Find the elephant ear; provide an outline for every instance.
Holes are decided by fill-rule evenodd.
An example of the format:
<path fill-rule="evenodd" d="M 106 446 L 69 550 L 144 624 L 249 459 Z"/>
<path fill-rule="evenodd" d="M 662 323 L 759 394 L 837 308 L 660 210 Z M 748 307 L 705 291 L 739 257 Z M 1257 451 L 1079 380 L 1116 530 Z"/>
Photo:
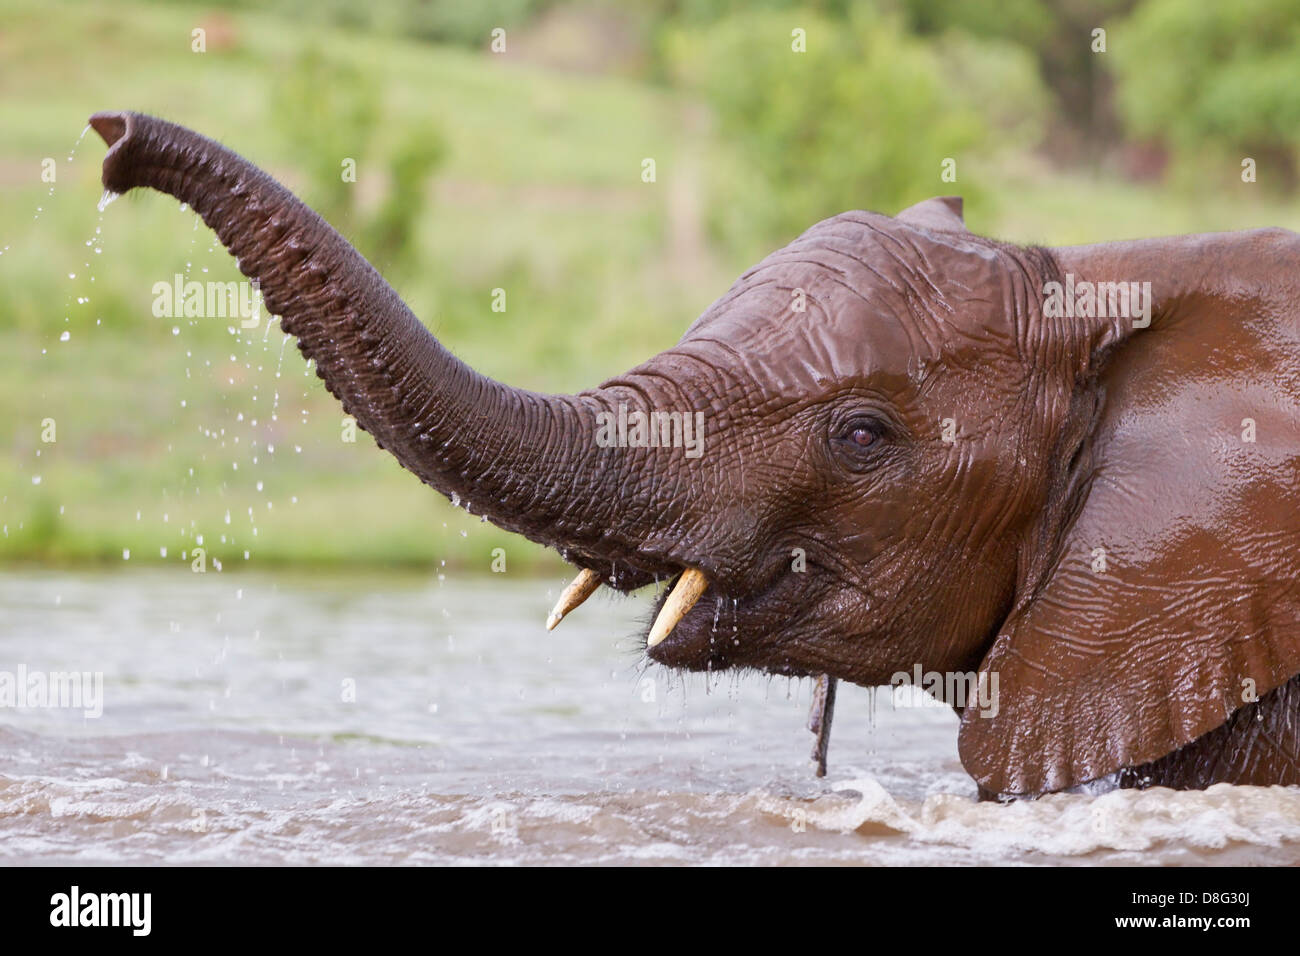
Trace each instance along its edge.
<path fill-rule="evenodd" d="M 912 226 L 933 231 L 950 231 L 967 232 L 963 216 L 963 201 L 961 197 L 935 197 L 916 204 L 900 212 L 895 218 L 900 221 Z"/>
<path fill-rule="evenodd" d="M 1025 796 L 1069 788 L 1163 757 L 1222 725 L 1234 712 L 1300 673 L 1300 237 L 1283 229 L 1059 249 L 1054 252 L 1063 272 L 1075 280 L 1151 282 L 1151 324 L 1142 319 L 1065 318 L 1056 323 L 1078 357 L 1078 378 L 1070 387 L 1074 438 L 1057 447 L 1062 463 L 1052 498 L 1061 503 L 1023 552 L 1016 599 L 981 667 L 981 679 L 998 692 L 989 708 L 966 707 L 958 743 L 963 764 L 986 792 Z M 1214 755 L 1207 754 L 1187 787 L 1215 781 Z M 1249 758 L 1295 763 L 1300 754 L 1266 753 L 1274 743 Z"/>

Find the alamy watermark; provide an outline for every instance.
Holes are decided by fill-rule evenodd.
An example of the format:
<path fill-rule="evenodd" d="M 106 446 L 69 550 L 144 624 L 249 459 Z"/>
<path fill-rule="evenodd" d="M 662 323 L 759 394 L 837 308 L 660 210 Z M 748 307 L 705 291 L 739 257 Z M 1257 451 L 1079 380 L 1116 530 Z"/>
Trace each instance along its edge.
<path fill-rule="evenodd" d="M 893 703 L 896 708 L 905 707 L 948 706 L 963 709 L 970 707 L 976 708 L 980 717 L 992 718 L 998 715 L 999 674 L 995 671 L 963 672 L 950 671 L 946 672 L 928 671 L 923 673 L 921 665 L 917 662 L 911 672 L 897 672 L 890 677 L 890 685 L 893 690 Z M 910 697 L 898 692 L 905 687 L 913 687 L 925 692 L 930 696 L 913 693 Z"/>
<path fill-rule="evenodd" d="M 1064 282 L 1046 282 L 1042 289 L 1044 300 L 1043 315 L 1047 318 L 1109 318 L 1133 318 L 1133 328 L 1147 328 L 1151 321 L 1152 295 L 1151 282 L 1093 282 L 1085 280 L 1076 281 L 1074 274 L 1067 273 Z"/>
<path fill-rule="evenodd" d="M 695 459 L 702 456 L 704 448 L 704 412 L 651 411 L 629 410 L 625 403 L 620 403 L 617 412 L 605 411 L 596 414 L 597 430 L 595 440 L 598 447 L 667 448 L 682 448 L 686 458 Z"/>
<path fill-rule="evenodd" d="M 220 318 L 239 319 L 241 327 L 248 329 L 257 327 L 260 320 L 262 300 L 258 280 L 187 282 L 182 274 L 174 274 L 172 282 L 160 281 L 152 286 L 153 299 L 152 312 L 155 317 Z"/>
<path fill-rule="evenodd" d="M 95 893 L 82 891 L 78 885 L 72 885 L 67 893 L 55 893 L 50 899 L 51 910 L 49 921 L 52 927 L 129 928 L 136 937 L 150 936 L 152 895 L 148 892 Z"/>
<path fill-rule="evenodd" d="M 20 664 L 15 671 L 0 670 L 0 708 L 17 709 L 81 709 L 85 718 L 96 719 L 103 715 L 103 673 L 72 671 L 29 671 L 25 665 Z"/>

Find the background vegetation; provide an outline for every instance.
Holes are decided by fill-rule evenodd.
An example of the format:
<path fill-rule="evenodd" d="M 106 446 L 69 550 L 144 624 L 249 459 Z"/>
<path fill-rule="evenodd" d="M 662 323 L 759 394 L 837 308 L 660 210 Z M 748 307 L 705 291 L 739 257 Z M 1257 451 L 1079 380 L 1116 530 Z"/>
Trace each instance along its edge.
<path fill-rule="evenodd" d="M 342 442 L 341 412 L 274 326 L 242 331 L 221 320 L 156 319 L 150 310 L 156 281 L 239 278 L 233 263 L 191 213 L 158 194 L 132 195 L 97 212 L 100 143 L 80 130 L 94 110 L 128 108 L 164 115 L 228 143 L 301 192 L 371 258 L 447 345 L 482 371 L 526 388 L 559 391 L 591 386 L 667 346 L 752 261 L 825 216 L 854 207 L 890 212 L 933 194 L 964 194 L 972 229 L 1018 241 L 1055 244 L 1268 225 L 1300 227 L 1296 154 L 1300 129 L 1300 19 L 1290 1 L 1250 0 L 1211 6 L 1156 0 L 826 2 L 810 4 L 661 0 L 636 5 L 532 0 L 101 4 L 0 0 L 0 561 L 179 562 L 198 543 L 218 562 L 391 563 L 488 569 L 493 548 L 505 547 L 512 570 L 555 560 L 451 507 L 375 450 L 367 437 Z M 1258 183 L 1242 182 L 1243 158 L 1258 162 Z M 495 27 L 506 29 L 506 52 L 488 50 Z M 943 159 L 956 160 L 957 182 L 940 181 Z M 193 29 L 205 30 L 206 53 L 191 52 Z M 805 30 L 807 52 L 791 51 L 793 29 Z M 356 161 L 356 183 L 340 178 L 342 160 Z M 496 288 L 507 291 L 506 312 L 491 310 Z M 43 160 L 55 160 L 56 183 L 42 181 Z M 655 159 L 655 182 L 642 181 L 643 159 Z M 41 440 L 45 420 L 55 421 L 57 441 Z M 1106 51 L 1095 51 L 1094 29 L 1105 29 Z"/>

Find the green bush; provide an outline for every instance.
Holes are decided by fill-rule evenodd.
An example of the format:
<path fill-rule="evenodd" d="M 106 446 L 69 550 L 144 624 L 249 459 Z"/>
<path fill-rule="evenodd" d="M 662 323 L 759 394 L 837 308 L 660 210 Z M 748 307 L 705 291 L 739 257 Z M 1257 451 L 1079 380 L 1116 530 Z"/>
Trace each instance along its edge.
<path fill-rule="evenodd" d="M 328 58 L 315 48 L 308 48 L 276 79 L 271 92 L 271 109 L 306 161 L 309 180 L 304 199 L 328 221 L 362 245 L 375 264 L 396 274 L 408 272 L 420 259 L 413 239 L 419 219 L 427 213 L 427 185 L 446 155 L 446 144 L 441 132 L 426 120 L 398 135 L 402 138 L 386 152 L 376 148 L 381 117 L 378 83 L 353 64 Z M 374 208 L 365 208 L 359 199 L 367 178 L 383 182 L 383 197 Z M 354 163 L 355 177 L 344 177 L 344 160 Z"/>
<path fill-rule="evenodd" d="M 1293 0 L 1242 0 L 1229 4 L 1186 4 L 1176 0 L 1146 0 L 1112 36 L 1113 55 L 1109 61 L 1118 79 L 1119 109 L 1132 134 L 1166 141 L 1183 173 L 1219 164 L 1223 175 L 1234 175 L 1247 155 L 1258 161 L 1260 182 L 1293 189 L 1296 181 L 1296 150 L 1300 143 L 1300 25 Z"/>
<path fill-rule="evenodd" d="M 682 27 L 666 38 L 666 55 L 681 83 L 704 94 L 735 157 L 732 172 L 711 188 L 719 198 L 714 224 L 724 240 L 752 250 L 797 233 L 814 222 L 847 209 L 864 208 L 890 212 L 936 194 L 963 194 L 968 201 L 984 195 L 977 182 L 962 172 L 974 149 L 994 153 L 1009 138 L 1021 149 L 1036 143 L 1045 101 L 1030 56 L 1009 43 L 995 45 L 957 34 L 931 47 L 907 35 L 896 18 L 852 13 L 843 21 L 808 13 L 782 12 L 725 19 L 707 27 Z M 806 30 L 806 53 L 792 51 L 792 29 Z M 956 182 L 941 180 L 942 163 L 950 158 L 956 161 Z"/>
<path fill-rule="evenodd" d="M 297 145 L 310 179 L 304 199 L 326 219 L 340 228 L 349 225 L 355 211 L 356 185 L 343 179 L 343 161 L 348 158 L 360 163 L 371 140 L 379 118 L 379 96 L 376 81 L 352 64 L 329 59 L 316 48 L 308 46 L 274 81 L 271 91 L 271 114 L 277 117 L 289 139 Z"/>

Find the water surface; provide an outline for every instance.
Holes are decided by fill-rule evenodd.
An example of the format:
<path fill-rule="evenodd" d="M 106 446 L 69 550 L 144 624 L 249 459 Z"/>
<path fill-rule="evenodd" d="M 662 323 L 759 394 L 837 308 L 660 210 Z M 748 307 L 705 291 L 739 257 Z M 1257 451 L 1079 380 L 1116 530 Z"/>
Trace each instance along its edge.
<path fill-rule="evenodd" d="M 888 691 L 840 687 L 828 778 L 812 776 L 805 719 L 811 684 L 755 676 L 680 677 L 643 663 L 637 646 L 649 600 L 595 597 L 549 635 L 541 626 L 564 581 L 430 576 L 136 571 L 112 573 L 13 571 L 0 574 L 0 670 L 102 672 L 103 714 L 93 719 L 74 709 L 0 708 L 0 859 L 7 863 L 337 864 L 700 863 L 714 864 L 1195 863 L 1300 863 L 1300 789 L 1218 786 L 1202 793 L 1122 791 L 1098 796 L 1062 795 L 1004 806 L 980 803 L 956 756 L 956 718 L 944 708 L 896 707 Z"/>

